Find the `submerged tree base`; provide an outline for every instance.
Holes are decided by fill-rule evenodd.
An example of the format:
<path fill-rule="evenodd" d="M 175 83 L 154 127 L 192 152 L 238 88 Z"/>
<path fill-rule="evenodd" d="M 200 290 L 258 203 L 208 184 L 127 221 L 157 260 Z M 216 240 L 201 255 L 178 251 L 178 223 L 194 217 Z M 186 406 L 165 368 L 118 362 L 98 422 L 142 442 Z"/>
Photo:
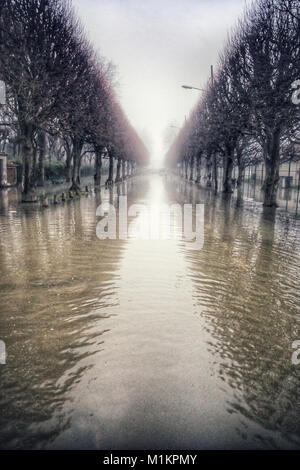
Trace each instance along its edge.
<path fill-rule="evenodd" d="M 277 208 L 280 206 L 276 203 L 278 202 L 269 202 L 267 201 L 263 203 L 263 206 L 267 208 Z"/>
<path fill-rule="evenodd" d="M 114 183 L 115 182 L 111 179 L 108 179 L 105 183 L 105 187 L 108 187 L 113 185 Z"/>
<path fill-rule="evenodd" d="M 32 190 L 26 192 L 22 192 L 22 200 L 21 198 L 22 203 L 36 203 L 38 200 L 38 198 L 35 190 L 34 189 L 30 189 Z"/>
<path fill-rule="evenodd" d="M 233 194 L 234 192 L 234 190 L 232 189 L 223 189 L 222 193 L 225 194 Z"/>
<path fill-rule="evenodd" d="M 268 183 L 270 182 L 266 181 L 265 180 L 264 189 L 263 187 L 264 197 L 264 201 L 263 203 L 264 207 L 269 207 L 274 208 L 278 207 L 277 200 L 278 184 L 279 176 L 275 182 Z"/>
<path fill-rule="evenodd" d="M 75 183 L 73 183 L 69 190 L 71 192 L 76 192 L 74 193 L 79 194 L 81 191 L 81 189 L 79 185 Z"/>

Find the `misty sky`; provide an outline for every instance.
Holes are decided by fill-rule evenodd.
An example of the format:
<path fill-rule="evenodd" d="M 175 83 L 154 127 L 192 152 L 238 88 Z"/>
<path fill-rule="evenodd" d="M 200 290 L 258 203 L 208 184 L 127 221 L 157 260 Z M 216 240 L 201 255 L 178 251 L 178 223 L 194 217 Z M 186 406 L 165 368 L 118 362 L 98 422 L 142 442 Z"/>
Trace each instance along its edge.
<path fill-rule="evenodd" d="M 89 38 L 100 53 L 113 61 L 117 66 L 119 86 L 118 95 L 122 105 L 129 119 L 145 142 L 151 148 L 152 160 L 157 163 L 162 160 L 166 149 L 166 133 L 178 132 L 170 124 L 181 126 L 199 97 L 200 92 L 182 89 L 180 85 L 185 84 L 201 87 L 205 86 L 210 74 L 210 64 L 216 65 L 219 53 L 226 39 L 228 30 L 234 25 L 245 4 L 245 0 L 73 0 L 74 5 L 86 29 Z"/>

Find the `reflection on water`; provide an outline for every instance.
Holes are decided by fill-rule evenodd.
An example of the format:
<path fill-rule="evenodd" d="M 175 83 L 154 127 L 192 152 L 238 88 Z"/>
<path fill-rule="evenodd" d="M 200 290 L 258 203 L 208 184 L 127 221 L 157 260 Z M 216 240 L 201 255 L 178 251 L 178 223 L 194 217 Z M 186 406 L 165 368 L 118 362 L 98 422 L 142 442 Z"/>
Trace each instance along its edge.
<path fill-rule="evenodd" d="M 299 282 L 300 262 L 299 220 L 282 213 L 263 211 L 259 205 L 240 205 L 235 198 L 223 198 L 175 179 L 152 176 L 134 180 L 110 190 L 46 209 L 29 206 L 17 206 L 11 192 L 9 200 L 2 200 L 0 212 L 0 339 L 5 341 L 7 349 L 7 366 L 0 366 L 0 448 L 297 448 L 300 444 L 300 412 L 299 367 L 291 364 L 292 342 L 299 338 L 300 304 Z M 116 202 L 117 195 L 128 194 L 128 203 L 200 202 L 205 204 L 205 243 L 201 251 L 189 251 L 181 240 L 98 240 L 96 236 L 96 208 L 102 202 Z"/>
<path fill-rule="evenodd" d="M 292 214 L 299 216 L 300 214 L 300 181 L 297 187 L 285 187 L 280 186 L 277 195 L 277 203 L 279 208 Z M 242 200 L 254 201 L 262 203 L 264 198 L 262 187 L 262 180 L 255 180 L 253 181 L 245 181 L 240 190 L 236 190 L 236 196 Z"/>

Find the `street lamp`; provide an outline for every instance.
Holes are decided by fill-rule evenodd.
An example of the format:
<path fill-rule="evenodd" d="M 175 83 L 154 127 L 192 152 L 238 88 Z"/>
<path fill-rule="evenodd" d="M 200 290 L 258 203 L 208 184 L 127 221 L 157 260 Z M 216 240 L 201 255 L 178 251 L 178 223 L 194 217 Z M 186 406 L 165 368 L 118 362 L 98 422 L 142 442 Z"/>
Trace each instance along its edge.
<path fill-rule="evenodd" d="M 205 92 L 207 90 L 205 90 L 201 88 L 191 86 L 187 85 L 182 85 L 182 88 L 190 90 L 196 90 Z M 211 65 L 211 83 L 212 87 L 214 83 L 214 72 L 213 65 Z"/>
<path fill-rule="evenodd" d="M 182 88 L 192 90 L 192 89 L 200 91 L 205 91 L 204 89 L 191 86 L 186 85 L 182 85 Z"/>

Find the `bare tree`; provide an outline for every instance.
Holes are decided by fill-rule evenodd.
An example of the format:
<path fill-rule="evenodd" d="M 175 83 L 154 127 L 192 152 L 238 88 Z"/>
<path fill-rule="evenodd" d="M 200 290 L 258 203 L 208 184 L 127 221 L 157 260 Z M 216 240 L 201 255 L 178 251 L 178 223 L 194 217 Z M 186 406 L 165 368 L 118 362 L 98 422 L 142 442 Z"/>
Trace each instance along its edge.
<path fill-rule="evenodd" d="M 282 138 L 288 128 L 292 128 L 299 119 L 299 110 L 291 101 L 291 85 L 300 75 L 299 53 L 300 49 L 300 6 L 298 1 L 288 1 L 289 5 L 295 14 L 291 14 L 290 9 L 278 10 L 278 3 L 274 0 L 260 0 L 251 11 L 247 11 L 246 22 L 242 36 L 242 46 L 246 49 L 247 59 L 243 65 L 243 72 L 251 91 L 253 125 L 252 131 L 262 146 L 266 170 L 266 175 L 264 185 L 264 206 L 276 206 L 276 198 L 279 180 L 280 151 Z"/>
<path fill-rule="evenodd" d="M 23 168 L 23 202 L 35 201 L 36 174 L 34 148 L 34 141 L 39 130 L 47 130 L 52 124 L 54 119 L 64 107 L 67 96 L 65 92 L 70 76 L 70 71 L 73 67 L 71 53 L 75 42 L 76 30 L 73 14 L 66 1 L 60 0 L 11 0 L 2 2 L 3 6 L 0 19 L 0 60 L 1 78 L 7 83 L 9 93 L 15 98 L 15 113 L 18 123 L 22 148 Z"/>
<path fill-rule="evenodd" d="M 231 35 L 220 59 L 219 68 L 214 81 L 208 86 L 204 97 L 200 100 L 190 118 L 172 145 L 167 155 L 168 163 L 173 164 L 179 160 L 186 160 L 188 154 L 197 152 L 201 159 L 205 156 L 206 164 L 207 186 L 211 186 L 211 172 L 217 188 L 217 168 L 220 154 L 223 160 L 223 192 L 232 192 L 232 170 L 235 160 L 240 170 L 239 183 L 246 163 L 256 159 L 248 153 L 255 148 L 257 157 L 257 142 L 261 147 L 262 151 L 258 158 L 263 158 L 265 165 L 264 206 L 275 206 L 279 179 L 279 166 L 299 137 L 299 115 L 300 107 L 293 104 L 291 99 L 292 85 L 300 76 L 300 64 L 299 60 L 300 48 L 300 3 L 295 0 L 258 0 L 246 12 L 245 16 Z"/>

